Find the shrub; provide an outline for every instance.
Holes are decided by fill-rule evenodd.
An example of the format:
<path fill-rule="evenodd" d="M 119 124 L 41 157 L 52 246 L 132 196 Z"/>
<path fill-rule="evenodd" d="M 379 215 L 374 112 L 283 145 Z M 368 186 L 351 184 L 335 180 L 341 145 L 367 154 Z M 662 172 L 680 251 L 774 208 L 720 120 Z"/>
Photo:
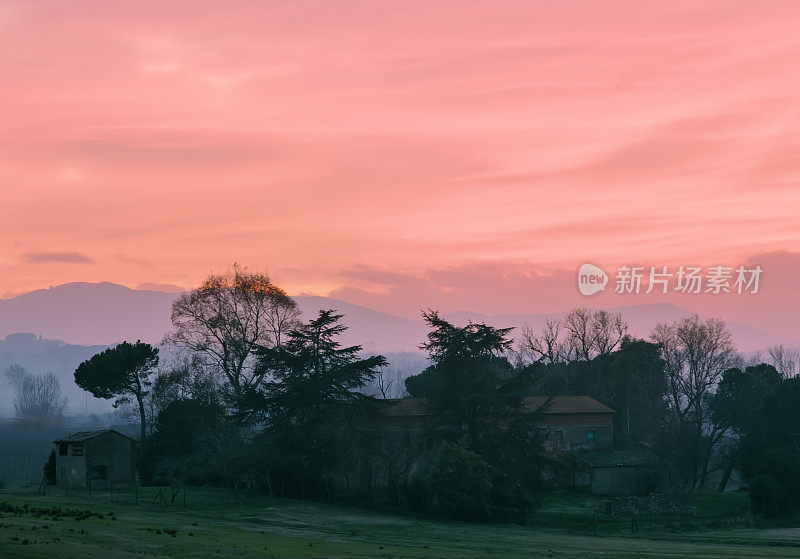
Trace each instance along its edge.
<path fill-rule="evenodd" d="M 773 517 L 778 516 L 784 511 L 786 503 L 785 492 L 780 482 L 774 477 L 763 475 L 756 475 L 750 483 L 750 494 L 751 506 L 754 512 L 763 514 L 766 517 Z"/>
<path fill-rule="evenodd" d="M 462 446 L 445 444 L 439 450 L 434 459 L 430 475 L 430 485 L 433 491 L 436 504 L 446 518 L 466 520 L 486 520 L 488 516 L 488 503 L 491 485 L 490 467 L 478 455 Z"/>
<path fill-rule="evenodd" d="M 426 460 L 416 465 L 414 471 L 409 474 L 404 482 L 400 484 L 400 489 L 404 495 L 407 506 L 412 510 L 418 512 L 427 512 L 430 507 L 431 494 L 430 479 L 430 463 Z"/>

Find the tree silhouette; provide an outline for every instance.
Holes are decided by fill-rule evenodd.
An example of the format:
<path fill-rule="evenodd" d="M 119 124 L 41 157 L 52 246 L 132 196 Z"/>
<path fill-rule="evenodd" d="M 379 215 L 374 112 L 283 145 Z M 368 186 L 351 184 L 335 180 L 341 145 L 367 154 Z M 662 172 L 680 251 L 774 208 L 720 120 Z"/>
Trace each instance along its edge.
<path fill-rule="evenodd" d="M 200 358 L 221 378 L 226 401 L 241 422 L 246 419 L 253 399 L 259 397 L 265 381 L 263 369 L 256 367 L 256 354 L 262 348 L 277 348 L 282 345 L 288 331 L 298 325 L 299 312 L 293 299 L 265 275 L 234 264 L 230 271 L 222 275 L 212 275 L 199 287 L 182 295 L 173 303 L 171 317 L 173 328 L 164 340 Z"/>
<path fill-rule="evenodd" d="M 125 342 L 95 355 L 78 366 L 74 374 L 76 384 L 83 389 L 88 391 L 98 398 L 109 399 L 116 397 L 114 407 L 130 402 L 131 398 L 135 398 L 138 405 L 141 424 L 141 440 L 146 436 L 146 421 L 144 400 L 151 382 L 149 378 L 158 363 L 158 349 L 138 340 L 135 344 Z"/>

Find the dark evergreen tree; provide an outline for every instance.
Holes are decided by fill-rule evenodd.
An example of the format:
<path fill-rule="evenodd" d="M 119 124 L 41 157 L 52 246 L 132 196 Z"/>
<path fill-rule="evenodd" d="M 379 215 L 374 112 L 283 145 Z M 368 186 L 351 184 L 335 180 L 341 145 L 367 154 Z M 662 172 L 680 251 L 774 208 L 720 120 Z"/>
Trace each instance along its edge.
<path fill-rule="evenodd" d="M 515 371 L 503 353 L 511 347 L 512 340 L 508 339 L 511 328 L 498 329 L 484 324 L 471 323 L 463 327 L 456 326 L 443 319 L 433 310 L 422 315 L 431 328 L 427 342 L 420 346 L 427 351 L 432 364 L 420 374 L 406 379 L 406 386 L 410 396 L 426 398 L 431 411 L 444 439 L 454 442 L 466 436 L 472 446 L 477 444 L 483 430 L 496 426 L 495 415 L 521 410 L 528 387 Z"/>
<path fill-rule="evenodd" d="M 423 315 L 431 330 L 423 347 L 428 352 L 432 365 L 418 375 L 405 380 L 410 396 L 426 398 L 439 437 L 445 445 L 463 447 L 464 452 L 473 452 L 490 468 L 487 474 L 491 482 L 491 489 L 485 496 L 496 508 L 511 509 L 523 515 L 538 503 L 541 483 L 540 471 L 542 451 L 541 410 L 531 409 L 525 401 L 531 390 L 530 369 L 515 370 L 504 355 L 512 343 L 508 338 L 511 328 L 496 328 L 482 324 L 469 324 L 463 327 L 454 326 L 432 311 Z"/>
<path fill-rule="evenodd" d="M 750 483 L 750 496 L 754 511 L 770 517 L 800 511 L 800 433 L 800 408 L 797 404 L 800 400 L 800 378 L 790 378 L 782 381 L 766 396 L 750 418 L 743 438 L 742 461 L 743 472 Z"/>
<path fill-rule="evenodd" d="M 743 369 L 731 368 L 724 372 L 722 378 L 710 400 L 713 428 L 710 435 L 719 432 L 733 434 L 733 442 L 722 450 L 722 461 L 723 474 L 718 489 L 723 491 L 734 468 L 740 464 L 746 438 L 752 438 L 763 426 L 763 408 L 765 400 L 779 387 L 783 379 L 779 372 L 772 365 L 761 364 Z"/>
<path fill-rule="evenodd" d="M 134 398 L 137 402 L 141 425 L 141 441 L 145 438 L 147 426 L 144 399 L 151 383 L 150 376 L 158 363 L 158 349 L 138 340 L 135 344 L 124 342 L 95 355 L 78 366 L 74 374 L 76 384 L 96 397 L 107 399 L 115 398 L 114 407 L 129 402 Z"/>
<path fill-rule="evenodd" d="M 361 390 L 387 362 L 383 356 L 360 357 L 361 346 L 342 347 L 338 338 L 347 328 L 338 322 L 343 317 L 332 310 L 322 310 L 318 317 L 289 332 L 286 342 L 282 347 L 262 349 L 259 353 L 259 372 L 271 379 L 265 390 L 265 418 L 269 427 L 267 436 L 262 438 L 265 444 L 272 444 L 282 461 L 272 465 L 286 474 L 324 485 L 328 483 L 328 476 L 345 458 L 349 449 L 358 444 L 368 423 L 367 417 L 375 402 L 374 398 L 364 395 Z M 330 487 L 322 487 L 321 492 L 330 491 Z"/>

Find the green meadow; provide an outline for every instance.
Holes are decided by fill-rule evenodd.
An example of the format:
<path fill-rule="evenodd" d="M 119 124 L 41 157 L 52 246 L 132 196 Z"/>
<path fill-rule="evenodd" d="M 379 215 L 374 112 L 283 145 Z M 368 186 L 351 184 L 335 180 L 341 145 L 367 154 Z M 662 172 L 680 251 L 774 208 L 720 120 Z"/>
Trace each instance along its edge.
<path fill-rule="evenodd" d="M 221 489 L 191 488 L 173 498 L 167 488 L 162 501 L 155 488 L 89 495 L 73 490 L 69 496 L 63 488 L 49 488 L 44 496 L 32 489 L 0 491 L 0 558 L 136 557 L 401 558 L 443 558 L 590 557 L 615 558 L 654 557 L 754 557 L 800 557 L 800 529 L 779 525 L 755 526 L 746 517 L 746 494 L 699 495 L 695 515 L 643 516 L 635 519 L 598 514 L 603 499 L 578 493 L 552 492 L 527 526 L 446 522 L 394 512 L 240 494 Z"/>

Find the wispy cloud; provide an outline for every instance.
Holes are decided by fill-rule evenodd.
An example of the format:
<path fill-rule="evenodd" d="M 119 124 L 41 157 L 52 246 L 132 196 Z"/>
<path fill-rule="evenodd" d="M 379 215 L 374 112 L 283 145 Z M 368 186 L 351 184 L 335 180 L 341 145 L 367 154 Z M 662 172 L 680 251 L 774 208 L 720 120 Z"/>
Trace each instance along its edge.
<path fill-rule="evenodd" d="M 740 322 L 788 338 L 800 338 L 795 311 L 800 304 L 800 294 L 796 288 L 797 279 L 800 275 L 800 252 L 776 251 L 756 254 L 723 264 L 734 267 L 740 264 L 753 268 L 757 265 L 764 269 L 758 294 L 707 294 L 689 295 L 673 292 L 663 295 L 658 289 L 647 295 L 645 288 L 638 294 L 618 294 L 613 283 L 605 291 L 591 297 L 582 296 L 576 288 L 576 269 L 546 268 L 530 262 L 506 260 L 465 262 L 459 265 L 409 271 L 357 266 L 340 272 L 348 284 L 331 292 L 331 297 L 390 313 L 417 318 L 422 309 L 437 308 L 445 312 L 467 310 L 485 314 L 556 313 L 577 306 L 605 308 L 656 303 L 670 303 L 704 315 Z M 615 274 L 615 267 L 599 262 L 611 274 Z M 639 265 L 657 265 L 656 261 L 641 261 Z"/>
<path fill-rule="evenodd" d="M 135 9 L 97 0 L 47 3 L 6 0 L 0 13 L 6 57 L 0 57 L 4 117 L 0 126 L 1 239 L 21 239 L 0 262 L 2 290 L 17 291 L 74 280 L 110 280 L 197 285 L 210 269 L 222 269 L 233 260 L 274 271 L 289 291 L 325 293 L 352 288 L 354 297 L 394 298 L 414 315 L 421 305 L 477 306 L 488 311 L 558 307 L 575 293 L 569 278 L 547 281 L 528 270 L 575 270 L 584 260 L 610 266 L 634 260 L 659 264 L 739 262 L 751 255 L 800 247 L 797 159 L 800 131 L 797 23 L 800 3 L 676 1 L 654 5 L 633 0 L 573 2 L 387 0 L 378 4 L 353 0 L 283 3 L 230 0 L 222 10 L 207 2 L 136 3 Z M 84 253 L 37 252 L 43 247 L 80 247 Z M 87 255 L 109 255 L 91 266 L 64 266 L 92 261 Z"/>
<path fill-rule="evenodd" d="M 94 263 L 94 259 L 83 253 L 75 251 L 65 251 L 61 252 L 30 252 L 23 254 L 23 258 L 26 262 L 37 263 L 46 263 L 55 262 L 66 263 L 89 264 Z"/>

